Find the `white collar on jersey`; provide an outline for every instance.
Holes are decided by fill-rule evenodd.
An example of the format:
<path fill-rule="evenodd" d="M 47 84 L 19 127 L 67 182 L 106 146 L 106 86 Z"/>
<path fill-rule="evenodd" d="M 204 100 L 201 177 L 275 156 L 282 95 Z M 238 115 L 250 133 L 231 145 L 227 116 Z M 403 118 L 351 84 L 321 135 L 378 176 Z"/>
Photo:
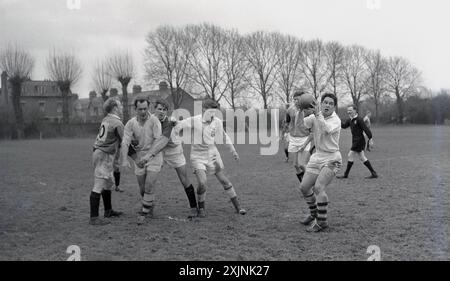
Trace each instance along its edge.
<path fill-rule="evenodd" d="M 117 115 L 112 113 L 108 113 L 107 115 L 113 117 L 114 118 L 116 118 L 120 120 L 122 119 Z"/>

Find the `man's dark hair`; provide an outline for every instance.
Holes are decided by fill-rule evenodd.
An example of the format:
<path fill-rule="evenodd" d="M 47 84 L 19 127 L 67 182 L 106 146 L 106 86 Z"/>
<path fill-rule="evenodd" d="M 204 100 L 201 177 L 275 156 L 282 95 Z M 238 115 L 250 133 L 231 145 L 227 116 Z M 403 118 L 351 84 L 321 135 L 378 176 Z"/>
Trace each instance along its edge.
<path fill-rule="evenodd" d="M 155 104 L 155 108 L 159 105 L 163 106 L 164 109 L 169 110 L 170 105 L 169 104 L 166 100 L 161 99 L 157 99 L 159 100 L 156 100 Z"/>
<path fill-rule="evenodd" d="M 303 91 L 296 91 L 296 93 L 295 91 L 293 97 L 296 98 L 294 97 L 300 96 L 306 93 Z"/>
<path fill-rule="evenodd" d="M 323 102 L 325 98 L 329 97 L 329 98 L 333 99 L 334 103 L 334 106 L 338 107 L 337 106 L 337 98 L 334 94 L 330 93 L 327 93 L 323 94 L 321 98 L 321 102 Z"/>
<path fill-rule="evenodd" d="M 134 105 L 136 109 L 138 104 L 138 103 L 147 102 L 147 105 L 150 106 L 150 102 L 147 97 L 136 97 L 135 101 L 134 99 Z"/>
<path fill-rule="evenodd" d="M 219 109 L 220 107 L 220 106 L 217 102 L 213 100 L 208 98 L 209 99 L 204 99 L 202 103 L 202 106 L 204 110 L 211 109 Z"/>

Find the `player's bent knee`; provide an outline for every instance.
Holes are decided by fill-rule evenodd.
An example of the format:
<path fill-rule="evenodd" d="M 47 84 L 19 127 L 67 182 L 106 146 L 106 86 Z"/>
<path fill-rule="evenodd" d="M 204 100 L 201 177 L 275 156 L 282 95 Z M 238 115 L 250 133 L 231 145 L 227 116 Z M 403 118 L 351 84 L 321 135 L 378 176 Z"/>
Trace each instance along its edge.
<path fill-rule="evenodd" d="M 315 194 L 318 195 L 324 192 L 325 188 L 325 186 L 319 183 L 316 183 L 313 188 Z"/>

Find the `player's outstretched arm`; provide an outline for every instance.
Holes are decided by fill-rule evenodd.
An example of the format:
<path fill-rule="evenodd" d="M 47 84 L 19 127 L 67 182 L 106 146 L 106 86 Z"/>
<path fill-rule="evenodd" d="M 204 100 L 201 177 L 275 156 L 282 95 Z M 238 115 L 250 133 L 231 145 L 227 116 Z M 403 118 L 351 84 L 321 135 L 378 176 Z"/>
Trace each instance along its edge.
<path fill-rule="evenodd" d="M 167 145 L 170 139 L 167 137 L 163 135 L 157 139 L 155 140 L 147 154 L 141 159 L 147 161 L 162 151 Z"/>
<path fill-rule="evenodd" d="M 349 119 L 347 119 L 347 120 L 341 123 L 341 128 L 344 129 L 348 128 L 350 125 L 351 120 Z"/>
<path fill-rule="evenodd" d="M 363 130 L 365 134 L 366 134 L 369 140 L 372 139 L 373 136 L 371 131 L 366 124 L 362 119 L 363 118 L 357 118 L 359 125 Z"/>
<path fill-rule="evenodd" d="M 128 121 L 124 128 L 123 137 L 121 145 L 121 155 L 122 153 L 121 162 L 121 166 L 128 167 L 130 167 L 130 164 L 127 157 L 128 157 L 128 152 L 129 146 L 131 142 L 132 138 L 132 125 L 130 121 L 131 121 L 132 120 Z"/>

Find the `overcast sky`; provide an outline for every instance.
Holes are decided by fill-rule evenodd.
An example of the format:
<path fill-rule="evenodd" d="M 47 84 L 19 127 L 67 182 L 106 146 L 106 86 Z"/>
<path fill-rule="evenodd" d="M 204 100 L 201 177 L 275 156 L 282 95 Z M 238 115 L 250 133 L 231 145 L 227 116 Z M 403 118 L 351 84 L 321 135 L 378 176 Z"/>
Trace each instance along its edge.
<path fill-rule="evenodd" d="M 442 0 L 388 0 L 246 0 L 140 0 L 124 1 L 102 0 L 81 0 L 81 9 L 68 9 L 68 2 L 77 2 L 65 0 L 0 0 L 0 45 L 9 42 L 16 42 L 29 50 L 36 57 L 36 64 L 32 79 L 36 80 L 48 77 L 45 68 L 45 60 L 51 48 L 67 48 L 76 52 L 82 61 L 84 72 L 83 78 L 73 89 L 82 97 L 87 97 L 89 91 L 92 87 L 90 78 L 94 61 L 103 57 L 115 50 L 127 49 L 132 52 L 139 67 L 139 77 L 130 84 L 142 83 L 142 55 L 145 44 L 145 35 L 160 24 L 182 25 L 192 23 L 210 22 L 228 28 L 236 28 L 243 34 L 257 30 L 278 31 L 305 39 L 337 40 L 346 45 L 359 44 L 372 49 L 378 49 L 386 56 L 397 55 L 406 57 L 422 71 L 425 85 L 435 90 L 442 88 L 450 88 L 450 38 L 448 30 L 450 26 L 450 1 Z"/>

